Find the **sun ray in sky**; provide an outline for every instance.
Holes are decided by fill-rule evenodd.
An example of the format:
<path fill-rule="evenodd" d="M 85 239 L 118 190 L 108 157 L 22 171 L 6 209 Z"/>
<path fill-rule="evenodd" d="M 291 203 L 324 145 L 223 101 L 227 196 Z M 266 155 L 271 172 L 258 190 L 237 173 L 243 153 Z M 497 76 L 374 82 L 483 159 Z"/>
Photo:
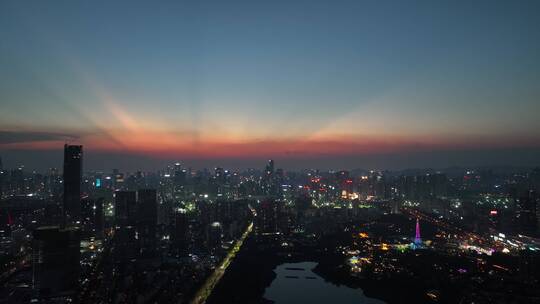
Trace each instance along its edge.
<path fill-rule="evenodd" d="M 324 156 L 340 159 L 345 155 L 359 156 L 376 153 L 406 154 L 411 151 L 441 153 L 455 149 L 537 149 L 540 143 L 538 61 L 539 38 L 531 29 L 540 27 L 536 3 L 517 5 L 499 2 L 489 6 L 456 4 L 378 6 L 368 3 L 352 3 L 348 6 L 320 5 L 247 4 L 240 10 L 230 10 L 222 6 L 186 4 L 172 7 L 162 14 L 151 14 L 144 6 L 133 8 L 128 19 L 121 20 L 116 16 L 124 11 L 121 5 L 106 4 L 98 21 L 93 19 L 94 10 L 83 3 L 70 3 L 51 10 L 38 3 L 30 7 L 14 2 L 5 2 L 0 11 L 0 32 L 4 41 L 0 47 L 1 68 L 0 75 L 0 130 L 8 134 L 9 141 L 0 141 L 0 149 L 7 151 L 55 149 L 65 138 L 45 136 L 40 140 L 27 135 L 34 132 L 68 133 L 88 151 L 140 154 L 160 158 L 200 157 L 205 159 L 279 156 L 283 158 Z M 20 140 L 12 141 L 18 131 Z"/>

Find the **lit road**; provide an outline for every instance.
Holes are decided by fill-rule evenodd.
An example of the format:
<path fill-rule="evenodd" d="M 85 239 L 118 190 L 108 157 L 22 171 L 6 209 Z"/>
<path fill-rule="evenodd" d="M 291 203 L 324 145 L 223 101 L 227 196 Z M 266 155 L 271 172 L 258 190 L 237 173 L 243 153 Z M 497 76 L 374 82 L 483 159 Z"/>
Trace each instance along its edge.
<path fill-rule="evenodd" d="M 190 304 L 203 304 L 211 293 L 213 289 L 217 284 L 220 280 L 224 274 L 226 270 L 236 255 L 239 251 L 243 243 L 247 237 L 251 232 L 253 228 L 253 222 L 251 222 L 239 240 L 236 242 L 222 262 L 207 279 L 201 287 L 197 292 Z"/>
<path fill-rule="evenodd" d="M 95 303 L 99 300 L 97 299 L 103 295 L 97 291 L 104 286 L 102 278 L 103 264 L 105 260 L 110 258 L 110 253 L 112 245 L 112 239 L 110 238 L 103 241 L 103 250 L 98 256 L 97 260 L 90 273 L 88 277 L 89 281 L 81 291 L 79 298 L 80 303 Z M 105 285 L 108 287 L 110 285 Z"/>

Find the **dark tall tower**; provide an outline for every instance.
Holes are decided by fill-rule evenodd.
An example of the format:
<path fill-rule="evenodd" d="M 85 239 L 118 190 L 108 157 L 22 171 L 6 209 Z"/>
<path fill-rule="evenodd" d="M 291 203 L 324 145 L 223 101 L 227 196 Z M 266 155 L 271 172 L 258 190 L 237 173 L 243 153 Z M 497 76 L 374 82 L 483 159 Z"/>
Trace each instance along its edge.
<path fill-rule="evenodd" d="M 4 179 L 4 173 L 3 168 L 2 159 L 0 156 L 0 199 L 1 199 L 3 195 Z"/>
<path fill-rule="evenodd" d="M 156 244 L 157 220 L 157 192 L 153 189 L 142 189 L 137 192 L 138 197 L 137 208 L 138 217 L 137 224 L 137 230 L 141 245 L 141 250 L 143 254 L 151 253 L 155 250 Z"/>
<path fill-rule="evenodd" d="M 188 216 L 185 210 L 177 210 L 174 214 L 174 220 L 172 230 L 172 246 L 175 253 L 180 256 L 186 254 L 187 254 L 188 244 L 189 246 L 188 239 L 188 235 L 189 223 Z"/>
<path fill-rule="evenodd" d="M 265 168 L 265 171 L 263 175 L 263 185 L 265 194 L 272 195 L 276 193 L 276 188 L 275 179 L 274 172 L 275 174 L 274 167 L 274 162 L 273 160 L 269 160 Z"/>
<path fill-rule="evenodd" d="M 115 191 L 115 204 L 114 208 L 115 216 L 115 232 L 114 239 L 115 247 L 114 258 L 115 262 L 124 265 L 129 261 L 135 259 L 139 250 L 136 226 L 137 220 L 136 191 Z"/>
<path fill-rule="evenodd" d="M 63 200 L 64 204 L 63 208 L 64 218 L 64 224 L 71 224 L 80 220 L 80 201 L 81 191 L 82 169 L 82 145 L 69 145 L 65 144 L 64 149 L 63 180 L 64 186 L 64 196 Z"/>
<path fill-rule="evenodd" d="M 115 217 L 115 222 L 116 226 L 134 226 L 136 223 L 136 191 L 116 191 L 115 194 L 115 203 L 114 207 Z"/>

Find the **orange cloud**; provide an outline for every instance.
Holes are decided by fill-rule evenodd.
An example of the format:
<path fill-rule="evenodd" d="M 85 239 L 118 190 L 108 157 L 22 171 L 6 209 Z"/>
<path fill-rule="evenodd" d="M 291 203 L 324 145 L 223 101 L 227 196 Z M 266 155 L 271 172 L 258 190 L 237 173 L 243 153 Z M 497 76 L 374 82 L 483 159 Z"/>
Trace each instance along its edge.
<path fill-rule="evenodd" d="M 451 136 L 429 137 L 381 136 L 343 136 L 337 135 L 330 138 L 279 138 L 252 140 L 242 140 L 230 138 L 221 138 L 217 135 L 212 137 L 207 136 L 202 138 L 197 142 L 190 141 L 190 133 L 145 130 L 140 128 L 109 130 L 106 134 L 98 133 L 90 133 L 82 136 L 76 141 L 86 146 L 85 150 L 96 151 L 108 151 L 164 157 L 216 158 L 231 157 L 255 157 L 276 156 L 293 158 L 298 157 L 353 155 L 380 153 L 390 153 L 412 151 L 427 151 L 482 148 L 490 147 L 497 148 L 539 146 L 537 139 L 525 138 L 510 138 L 506 139 L 470 136 L 466 137 Z M 30 149 L 34 150 L 57 149 L 63 145 L 62 140 L 50 140 L 19 142 L 0 144 L 1 149 Z"/>

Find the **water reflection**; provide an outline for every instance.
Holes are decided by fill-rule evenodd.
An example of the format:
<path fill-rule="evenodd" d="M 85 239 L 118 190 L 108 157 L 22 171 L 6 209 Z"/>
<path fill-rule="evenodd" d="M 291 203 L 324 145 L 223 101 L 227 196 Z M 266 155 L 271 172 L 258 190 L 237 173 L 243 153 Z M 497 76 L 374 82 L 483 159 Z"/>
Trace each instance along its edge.
<path fill-rule="evenodd" d="M 325 281 L 311 270 L 318 264 L 314 262 L 302 262 L 300 263 L 287 263 L 280 265 L 274 269 L 277 276 L 270 286 L 266 290 L 264 296 L 266 299 L 274 301 L 277 304 L 294 304 L 301 303 L 320 304 L 326 303 L 363 304 L 384 304 L 385 302 L 380 300 L 366 297 L 363 293 L 361 289 L 354 289 L 344 286 L 338 286 Z"/>

